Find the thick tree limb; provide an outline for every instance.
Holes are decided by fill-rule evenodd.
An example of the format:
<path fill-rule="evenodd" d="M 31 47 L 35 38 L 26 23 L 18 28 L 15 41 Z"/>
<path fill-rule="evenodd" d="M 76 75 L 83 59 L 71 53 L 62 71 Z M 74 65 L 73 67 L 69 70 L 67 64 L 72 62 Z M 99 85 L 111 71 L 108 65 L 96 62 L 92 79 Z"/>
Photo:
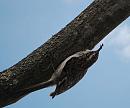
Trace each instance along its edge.
<path fill-rule="evenodd" d="M 35 84 L 46 81 L 50 78 L 53 72 L 53 68 L 50 65 L 51 61 L 52 61 L 55 68 L 67 57 L 72 54 L 78 51 L 85 49 L 91 49 L 100 41 L 110 32 L 122 22 L 127 18 L 129 17 L 130 13 L 130 0 L 95 0 L 91 5 L 87 7 L 84 11 L 69 24 L 50 39 L 45 43 L 22 60 L 13 66 L 8 69 L 4 70 L 0 75 L 0 107 L 2 107 L 10 104 L 13 103 L 18 100 L 26 94 L 16 94 L 16 91 Z"/>

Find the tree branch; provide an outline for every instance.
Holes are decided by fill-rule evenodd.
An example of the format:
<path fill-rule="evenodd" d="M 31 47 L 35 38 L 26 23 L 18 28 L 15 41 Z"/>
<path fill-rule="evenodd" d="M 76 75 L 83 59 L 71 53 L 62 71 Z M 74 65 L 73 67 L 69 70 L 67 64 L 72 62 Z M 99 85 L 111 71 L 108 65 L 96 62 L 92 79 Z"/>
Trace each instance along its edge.
<path fill-rule="evenodd" d="M 5 106 L 13 103 L 17 101 L 21 98 L 27 94 L 16 94 L 16 91 L 20 90 L 38 83 L 46 81 L 50 78 L 53 72 L 53 68 L 50 65 L 51 61 L 52 61 L 55 68 L 66 58 L 72 54 L 78 51 L 80 51 L 84 49 L 91 49 L 98 43 L 109 33 L 122 22 L 127 18 L 129 17 L 130 13 L 130 0 L 95 0 L 91 5 L 86 8 L 83 12 L 64 28 L 56 34 L 50 39 L 45 43 L 30 54 L 25 58 L 13 66 L 8 69 L 7 69 L 0 73 L 0 107 L 4 107 Z"/>

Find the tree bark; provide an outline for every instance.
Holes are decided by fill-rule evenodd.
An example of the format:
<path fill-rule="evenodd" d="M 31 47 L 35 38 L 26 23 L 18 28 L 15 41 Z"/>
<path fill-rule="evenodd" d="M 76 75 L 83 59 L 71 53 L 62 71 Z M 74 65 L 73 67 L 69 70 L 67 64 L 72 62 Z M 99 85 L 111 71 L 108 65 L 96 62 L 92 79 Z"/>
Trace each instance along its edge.
<path fill-rule="evenodd" d="M 48 41 L 41 46 L 35 50 L 25 58 L 13 66 L 8 69 L 7 69 L 0 73 L 0 107 L 3 107 L 13 103 L 17 101 L 21 98 L 27 94 L 16 94 L 16 91 L 18 91 L 27 87 L 49 80 L 49 79 L 54 71 L 50 64 L 53 63 L 55 69 L 65 58 L 66 58 L 71 55 L 78 51 L 80 51 L 86 49 L 91 49 L 103 39 L 109 33 L 122 22 L 127 18 L 129 17 L 130 13 L 130 0 L 96 0 L 91 4 L 78 16 L 70 23 L 64 28 L 56 34 L 51 37 Z"/>

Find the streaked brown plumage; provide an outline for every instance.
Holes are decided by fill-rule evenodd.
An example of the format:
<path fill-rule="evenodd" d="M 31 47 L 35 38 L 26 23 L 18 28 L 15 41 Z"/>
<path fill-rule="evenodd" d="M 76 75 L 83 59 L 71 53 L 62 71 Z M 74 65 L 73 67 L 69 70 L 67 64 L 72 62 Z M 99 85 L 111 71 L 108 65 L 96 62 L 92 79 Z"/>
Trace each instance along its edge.
<path fill-rule="evenodd" d="M 42 88 L 48 87 L 51 86 L 56 85 L 56 87 L 55 91 L 50 94 L 50 97 L 51 95 L 53 99 L 55 96 L 60 94 L 66 91 L 72 87 L 80 81 L 86 73 L 89 67 L 90 67 L 96 62 L 98 58 L 99 52 L 102 48 L 103 44 L 102 44 L 99 49 L 95 51 L 87 50 L 78 52 L 70 56 L 63 61 L 57 68 L 50 79 L 50 80 L 46 81 L 48 82 L 43 82 L 39 84 L 37 84 L 33 86 L 26 88 L 18 92 L 30 93 L 28 92 L 30 92 L 41 89 Z"/>

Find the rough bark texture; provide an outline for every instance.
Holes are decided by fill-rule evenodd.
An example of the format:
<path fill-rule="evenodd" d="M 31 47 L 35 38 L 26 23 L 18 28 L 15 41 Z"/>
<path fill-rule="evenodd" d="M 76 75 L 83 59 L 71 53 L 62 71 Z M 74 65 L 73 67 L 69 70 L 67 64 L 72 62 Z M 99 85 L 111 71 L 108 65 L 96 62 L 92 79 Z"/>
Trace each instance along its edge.
<path fill-rule="evenodd" d="M 51 62 L 52 61 L 55 68 L 67 57 L 76 52 L 85 49 L 91 49 L 98 43 L 111 31 L 127 18 L 129 17 L 130 13 L 130 0 L 95 0 L 91 5 L 87 7 L 84 11 L 69 24 L 50 39 L 45 43 L 30 54 L 25 58 L 13 66 L 8 69 L 7 69 L 0 73 L 0 107 L 3 107 L 12 103 L 13 103 L 18 100 L 26 94 L 16 94 L 15 92 L 26 87 L 42 82 L 47 81 L 51 76 L 53 72 L 53 67 L 49 66 Z"/>

